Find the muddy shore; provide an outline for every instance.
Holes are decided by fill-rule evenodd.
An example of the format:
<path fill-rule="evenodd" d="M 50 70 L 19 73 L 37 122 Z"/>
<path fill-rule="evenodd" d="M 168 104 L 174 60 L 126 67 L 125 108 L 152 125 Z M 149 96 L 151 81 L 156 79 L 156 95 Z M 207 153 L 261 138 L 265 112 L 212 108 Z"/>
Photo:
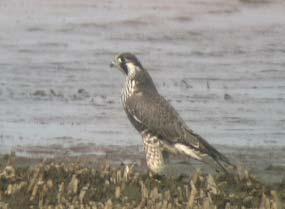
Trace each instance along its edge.
<path fill-rule="evenodd" d="M 233 173 L 229 175 L 219 174 L 212 174 L 201 171 L 195 170 L 190 174 L 182 177 L 160 176 L 150 176 L 150 174 L 144 171 L 139 164 L 117 164 L 109 158 L 91 156 L 69 157 L 45 160 L 35 159 L 19 158 L 13 154 L 0 157 L 0 207 L 16 209 L 21 208 L 38 208 L 42 209 L 49 208 L 97 208 L 101 209 L 124 208 L 135 208 L 139 209 L 146 208 L 161 208 L 165 209 L 178 208 L 209 209 L 216 208 L 225 208 L 229 209 L 240 208 L 282 209 L 285 204 L 285 180 L 278 183 L 266 184 L 256 177 L 249 171 L 240 167 Z"/>
<path fill-rule="evenodd" d="M 96 162 L 100 159 L 110 161 L 113 165 L 118 165 L 122 163 L 128 164 L 133 163 L 137 164 L 141 171 L 146 171 L 145 159 L 143 147 L 139 145 L 131 146 L 100 146 L 93 144 L 86 145 L 79 145 L 65 149 L 59 146 L 42 147 L 38 146 L 32 147 L 18 147 L 15 152 L 20 165 L 30 166 L 42 161 L 44 159 L 51 159 L 55 160 L 72 159 L 87 160 Z M 234 163 L 247 169 L 258 178 L 264 182 L 270 184 L 275 183 L 279 183 L 285 179 L 285 147 L 270 146 L 266 147 L 262 146 L 253 148 L 247 147 L 234 147 L 222 145 L 217 145 L 216 148 L 227 156 Z M 191 161 L 192 167 L 204 169 L 206 172 L 212 171 L 200 163 L 196 161 Z M 171 160 L 175 161 L 176 157 Z"/>

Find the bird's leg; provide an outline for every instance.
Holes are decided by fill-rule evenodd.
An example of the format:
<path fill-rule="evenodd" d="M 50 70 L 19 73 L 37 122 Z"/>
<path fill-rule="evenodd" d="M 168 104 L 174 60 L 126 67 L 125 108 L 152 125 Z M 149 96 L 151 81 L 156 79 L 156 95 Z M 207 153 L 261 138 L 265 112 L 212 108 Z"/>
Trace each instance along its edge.
<path fill-rule="evenodd" d="M 150 171 L 148 174 L 150 178 L 151 178 L 158 182 L 160 182 L 166 177 L 163 175 L 157 174 Z"/>
<path fill-rule="evenodd" d="M 150 134 L 145 134 L 143 137 L 145 153 L 146 155 L 146 162 L 149 169 L 154 173 L 158 174 L 162 172 L 165 166 L 167 160 L 168 161 L 167 157 L 161 147 L 161 144 L 157 136 Z"/>

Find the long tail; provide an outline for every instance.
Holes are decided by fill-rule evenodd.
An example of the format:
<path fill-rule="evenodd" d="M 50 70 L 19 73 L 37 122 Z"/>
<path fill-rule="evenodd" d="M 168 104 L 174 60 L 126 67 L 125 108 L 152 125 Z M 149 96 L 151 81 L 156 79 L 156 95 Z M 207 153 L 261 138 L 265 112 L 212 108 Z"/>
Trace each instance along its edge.
<path fill-rule="evenodd" d="M 221 170 L 226 173 L 228 173 L 236 167 L 234 164 L 232 164 L 228 158 L 218 151 L 212 146 L 204 139 L 200 136 L 194 133 L 190 133 L 193 135 L 199 139 L 199 140 L 202 145 L 202 151 L 207 155 L 203 157 L 201 161 L 204 162 L 212 167 L 213 167 L 216 169 Z"/>
<path fill-rule="evenodd" d="M 218 172 L 222 171 L 223 172 L 227 174 L 232 173 L 232 172 L 235 167 L 232 163 L 228 163 L 230 162 L 224 160 L 218 159 L 210 155 L 208 155 L 201 159 L 202 160 L 200 161 L 205 163 L 214 169 Z"/>

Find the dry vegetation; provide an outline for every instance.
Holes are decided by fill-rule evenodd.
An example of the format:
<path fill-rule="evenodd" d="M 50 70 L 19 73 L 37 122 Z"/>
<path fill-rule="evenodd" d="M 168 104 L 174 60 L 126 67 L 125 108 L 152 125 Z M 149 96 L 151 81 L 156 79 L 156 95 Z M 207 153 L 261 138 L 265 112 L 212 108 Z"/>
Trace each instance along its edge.
<path fill-rule="evenodd" d="M 71 160 L 42 162 L 34 166 L 27 167 L 15 166 L 11 156 L 7 163 L 2 163 L 0 178 L 0 208 L 10 208 L 14 209 L 37 208 L 59 209 L 70 208 L 91 209 L 132 208 L 154 208 L 169 209 L 174 208 L 213 209 L 227 208 L 225 209 L 238 208 L 279 209 L 284 207 L 285 191 L 285 184 L 276 186 L 274 189 L 264 185 L 258 181 L 245 170 L 239 168 L 236 174 L 230 177 L 223 175 L 211 176 L 213 175 L 196 172 L 190 177 L 172 178 L 163 177 L 159 178 L 148 177 L 150 176 L 139 171 L 132 165 L 110 166 L 107 162 L 96 163 L 98 166 L 91 165 L 85 162 Z"/>

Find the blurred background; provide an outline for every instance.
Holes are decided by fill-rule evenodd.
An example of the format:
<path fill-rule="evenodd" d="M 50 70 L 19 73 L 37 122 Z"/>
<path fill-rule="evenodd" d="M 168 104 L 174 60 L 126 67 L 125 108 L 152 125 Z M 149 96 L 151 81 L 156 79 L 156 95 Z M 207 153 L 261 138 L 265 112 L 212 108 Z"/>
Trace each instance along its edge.
<path fill-rule="evenodd" d="M 104 1 L 86 0 L 1 0 L 0 7 L 0 154 L 16 151 L 17 155 L 34 156 L 38 155 L 102 153 L 117 146 L 142 146 L 141 139 L 128 121 L 121 104 L 120 93 L 125 77 L 118 71 L 108 67 L 115 54 L 127 51 L 135 53 L 152 76 L 160 92 L 170 101 L 192 129 L 216 146 L 221 145 L 229 150 L 253 148 L 257 147 L 274 149 L 285 146 L 285 5 L 283 0 L 222 0 L 134 1 L 128 0 L 124 1 L 108 0 Z"/>

